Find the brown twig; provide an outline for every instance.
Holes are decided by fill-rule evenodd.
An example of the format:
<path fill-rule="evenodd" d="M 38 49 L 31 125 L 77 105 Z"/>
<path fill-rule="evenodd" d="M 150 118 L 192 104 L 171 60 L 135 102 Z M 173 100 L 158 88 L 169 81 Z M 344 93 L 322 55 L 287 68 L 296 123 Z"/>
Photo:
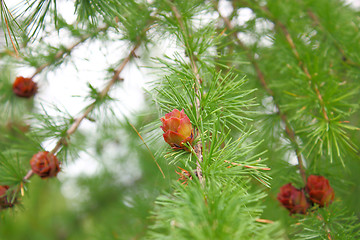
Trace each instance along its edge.
<path fill-rule="evenodd" d="M 271 224 L 275 222 L 274 221 L 266 219 L 261 219 L 259 218 L 255 220 L 256 222 L 263 223 Z"/>
<path fill-rule="evenodd" d="M 13 41 L 10 30 L 8 22 L 6 17 L 4 17 L 5 22 L 8 34 L 9 34 L 9 37 L 11 42 L 16 54 L 16 57 L 20 56 L 19 55 L 19 53 Z M 1 1 L 1 8 L 4 8 L 3 1 Z M 12 14 L 9 11 L 10 15 Z"/>
<path fill-rule="evenodd" d="M 306 174 L 304 164 L 301 153 L 300 153 L 294 130 L 287 119 L 287 117 L 282 111 L 279 105 L 277 104 L 276 99 L 274 92 L 270 88 L 267 83 L 265 77 L 253 55 L 252 55 L 250 51 L 245 45 L 238 37 L 229 19 L 221 14 L 215 2 L 214 6 L 215 10 L 219 13 L 220 19 L 221 17 L 226 26 L 232 33 L 235 40 L 240 47 L 246 51 L 246 54 L 249 60 L 253 65 L 258 78 L 261 84 L 267 93 L 272 97 L 280 118 L 285 125 L 285 131 L 291 141 L 295 146 L 295 151 L 298 163 L 300 174 L 304 183 L 306 183 Z"/>
<path fill-rule="evenodd" d="M 65 144 L 67 144 L 67 142 L 70 137 L 78 128 L 81 123 L 95 107 L 96 106 L 96 102 L 95 101 L 87 107 L 80 117 L 77 118 L 74 122 L 68 129 L 65 136 L 59 139 L 55 146 L 51 151 L 52 154 L 54 154 Z M 112 78 L 100 93 L 100 97 L 101 99 L 105 97 L 108 93 L 113 85 L 120 79 L 119 76 L 122 71 L 126 65 L 134 55 L 135 52 L 140 45 L 141 41 L 138 41 L 138 42 L 133 48 L 128 55 L 122 62 L 115 71 L 114 74 Z M 29 170 L 25 177 L 22 179 L 26 180 L 30 179 L 33 174 L 33 170 Z"/>
<path fill-rule="evenodd" d="M 191 68 L 195 76 L 196 81 L 194 85 L 195 86 L 196 100 L 197 118 L 199 119 L 201 117 L 200 112 L 200 107 L 201 109 L 200 103 L 201 93 L 199 89 L 200 85 L 201 85 L 202 81 L 199 74 L 199 70 L 196 63 L 196 58 L 192 52 L 189 52 L 188 56 L 189 56 Z M 201 184 L 204 185 L 204 181 L 205 181 L 204 177 L 202 173 L 201 163 L 203 162 L 202 145 L 201 141 L 199 140 L 194 147 L 194 149 L 197 159 L 196 163 L 197 167 L 196 169 L 197 175 Z M 186 34 L 186 29 L 182 20 L 182 17 L 180 13 L 176 7 L 172 2 L 170 2 L 171 8 L 174 13 L 176 19 L 179 24 L 182 31 Z M 190 51 L 189 45 L 186 39 L 185 40 L 186 46 Z"/>
<path fill-rule="evenodd" d="M 34 173 L 32 170 L 29 170 L 23 179 L 25 181 L 31 178 Z"/>
<path fill-rule="evenodd" d="M 281 28 L 283 32 L 285 36 L 285 37 L 291 48 L 293 53 L 305 75 L 306 75 L 309 80 L 312 87 L 315 92 L 320 104 L 323 114 L 325 120 L 329 122 L 329 118 L 325 108 L 325 104 L 324 103 L 323 98 L 318 88 L 317 84 L 313 83 L 313 79 L 311 74 L 310 74 L 308 69 L 306 65 L 301 59 L 293 40 L 290 34 L 285 25 L 281 22 L 277 20 L 273 23 Z"/>

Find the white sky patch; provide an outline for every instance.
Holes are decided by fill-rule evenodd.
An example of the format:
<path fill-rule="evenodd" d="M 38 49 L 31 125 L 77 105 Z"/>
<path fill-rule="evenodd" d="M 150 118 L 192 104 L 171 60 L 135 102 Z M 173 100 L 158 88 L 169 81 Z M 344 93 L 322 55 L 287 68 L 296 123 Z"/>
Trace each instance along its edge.
<path fill-rule="evenodd" d="M 226 17 L 229 17 L 232 12 L 233 12 L 233 8 L 231 2 L 232 1 L 220 0 L 218 6 L 219 11 L 221 14 L 222 15 Z"/>
<path fill-rule="evenodd" d="M 251 9 L 249 8 L 242 8 L 238 9 L 237 13 L 238 17 L 233 20 L 234 21 L 240 26 L 246 25 L 245 24 L 246 22 L 255 17 L 255 15 Z"/>
<path fill-rule="evenodd" d="M 102 170 L 102 167 L 97 160 L 95 160 L 92 156 L 85 152 L 80 152 L 79 154 L 79 158 L 75 161 L 71 162 L 67 162 L 66 164 L 62 166 L 63 170 L 62 178 L 63 177 L 76 177 L 81 175 L 90 176 L 94 175 Z"/>
<path fill-rule="evenodd" d="M 256 39 L 259 38 L 257 34 L 263 35 L 265 33 L 271 32 L 271 31 L 274 27 L 273 23 L 267 20 L 263 19 L 257 19 L 255 23 L 255 33 L 253 32 L 238 32 L 237 35 L 240 40 L 246 44 L 250 44 L 250 45 L 255 43 L 258 41 L 259 46 L 264 46 L 262 47 L 271 46 L 272 44 L 271 36 L 267 35 L 261 36 L 260 39 Z"/>
<path fill-rule="evenodd" d="M 345 0 L 345 3 L 350 4 L 350 6 L 358 10 L 360 9 L 360 0 Z"/>

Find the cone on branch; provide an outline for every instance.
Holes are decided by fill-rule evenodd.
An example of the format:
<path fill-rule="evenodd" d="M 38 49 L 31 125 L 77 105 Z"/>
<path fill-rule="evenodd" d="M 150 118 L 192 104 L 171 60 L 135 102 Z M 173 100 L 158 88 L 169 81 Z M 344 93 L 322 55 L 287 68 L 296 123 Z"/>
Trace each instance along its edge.
<path fill-rule="evenodd" d="M 56 177 L 58 173 L 60 170 L 60 165 L 58 160 L 56 156 L 46 151 L 42 152 L 39 152 L 34 155 L 30 161 L 30 164 L 33 172 L 40 176 L 43 179 L 52 177 Z"/>
<path fill-rule="evenodd" d="M 192 145 L 194 138 L 194 131 L 191 123 L 189 119 L 182 108 L 181 112 L 177 109 L 174 109 L 172 112 L 165 114 L 165 117 L 161 119 L 162 124 L 161 128 L 164 132 L 163 136 L 165 141 L 174 149 L 183 149 L 189 151 L 188 147 L 185 144 L 187 143 Z"/>
<path fill-rule="evenodd" d="M 324 176 L 311 175 L 307 178 L 307 182 L 305 188 L 299 189 L 295 188 L 291 183 L 289 183 L 281 187 L 277 198 L 283 206 L 289 210 L 291 214 L 294 213 L 300 213 L 305 214 L 307 209 L 309 208 L 310 204 L 316 204 L 320 207 L 327 206 L 333 202 L 335 196 L 334 191 L 331 187 L 328 180 Z"/>
<path fill-rule="evenodd" d="M 312 203 L 317 204 L 321 207 L 328 206 L 333 201 L 335 196 L 334 191 L 331 187 L 328 180 L 324 176 L 310 175 L 307 180 L 307 183 L 305 188 L 310 200 Z"/>
<path fill-rule="evenodd" d="M 36 93 L 38 88 L 37 89 L 37 84 L 31 79 L 33 78 L 25 78 L 21 76 L 17 77 L 16 78 L 12 87 L 14 94 L 18 96 L 19 97 L 25 98 L 29 98 L 33 97 Z"/>
<path fill-rule="evenodd" d="M 297 213 L 302 214 L 306 214 L 307 211 L 310 206 L 310 205 L 306 197 L 304 190 L 295 188 L 291 183 L 288 183 L 280 188 L 280 192 L 278 194 L 277 198 L 282 205 L 291 212 L 289 213 L 291 214 L 295 214 Z"/>

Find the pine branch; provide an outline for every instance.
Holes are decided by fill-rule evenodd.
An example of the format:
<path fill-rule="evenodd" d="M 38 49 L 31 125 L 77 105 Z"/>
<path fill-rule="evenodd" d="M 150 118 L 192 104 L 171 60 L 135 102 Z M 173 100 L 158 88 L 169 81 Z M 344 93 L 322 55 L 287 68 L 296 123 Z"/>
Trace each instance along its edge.
<path fill-rule="evenodd" d="M 214 2 L 213 6 L 226 25 L 228 29 L 232 32 L 233 37 L 237 43 L 241 48 L 245 50 L 247 57 L 252 64 L 254 68 L 258 78 L 261 84 L 265 90 L 273 99 L 274 104 L 281 119 L 285 126 L 285 131 L 287 135 L 291 141 L 295 146 L 295 151 L 298 163 L 300 174 L 304 183 L 306 183 L 306 174 L 304 165 L 304 161 L 301 154 L 298 143 L 297 143 L 295 131 L 289 122 L 285 113 L 281 109 L 278 103 L 277 103 L 275 94 L 272 90 L 268 85 L 266 81 L 264 73 L 261 70 L 258 64 L 253 55 L 250 51 L 245 45 L 238 37 L 236 32 L 229 19 L 221 14 L 217 6 L 216 2 Z"/>
<path fill-rule="evenodd" d="M 20 27 L 16 21 L 16 19 L 12 16 L 11 12 L 8 8 L 5 2 L 6 1 L 1 1 L 0 4 L 0 12 L 2 21 L 3 29 L 5 36 L 5 37 L 7 43 L 6 32 L 7 32 L 8 35 L 11 43 L 15 52 L 17 58 L 19 56 L 18 47 L 19 47 L 18 44 L 15 33 L 13 24 L 17 26 L 16 27 L 20 28 Z M 5 26 L 4 24 L 5 22 Z"/>
<path fill-rule="evenodd" d="M 316 73 L 312 76 L 305 63 L 301 58 L 299 51 L 299 46 L 296 46 L 294 39 L 291 35 L 286 25 L 275 17 L 266 6 L 260 6 L 259 3 L 255 3 L 248 1 L 246 6 L 259 13 L 265 18 L 271 21 L 275 24 L 275 28 L 278 30 L 278 34 L 284 35 L 287 43 L 290 47 L 291 51 L 295 58 L 301 71 L 306 77 L 310 91 L 312 91 L 316 97 L 315 101 L 319 104 L 323 121 L 318 121 L 314 124 L 311 124 L 308 129 L 311 139 L 303 149 L 307 148 L 309 144 L 320 145 L 319 154 L 321 151 L 328 151 L 331 163 L 333 159 L 332 149 L 336 149 L 336 153 L 344 167 L 344 161 L 341 155 L 340 148 L 345 147 L 345 146 L 350 148 L 355 152 L 359 152 L 354 146 L 350 139 L 341 128 L 346 128 L 346 127 L 337 125 L 336 118 L 342 117 L 345 112 L 340 111 L 335 107 L 330 105 L 335 102 L 329 99 L 331 93 L 326 94 L 327 100 L 326 105 L 324 100 L 323 93 L 320 92 L 318 83 L 316 83 Z M 333 114 L 333 112 L 337 112 L 340 114 L 329 119 L 329 113 Z M 311 146 L 309 153 L 310 154 L 314 148 Z M 299 133 L 304 129 L 296 131 Z M 320 143 L 319 144 L 319 140 L 324 142 Z M 317 129 L 313 127 L 317 125 Z M 341 132 L 345 134 L 337 134 Z M 335 138 L 334 131 L 337 137 Z M 323 149 L 327 147 L 327 150 Z"/>
<path fill-rule="evenodd" d="M 191 50 L 190 52 L 189 50 L 188 56 L 189 56 L 191 68 L 196 78 L 195 88 L 196 96 L 196 101 L 197 117 L 199 120 L 200 116 L 200 111 L 201 107 L 200 103 L 201 93 L 199 89 L 200 85 L 201 85 L 202 81 L 200 77 L 198 68 L 196 62 L 196 58 Z M 196 173 L 198 177 L 201 184 L 203 185 L 205 180 L 202 173 L 201 163 L 203 162 L 202 145 L 201 141 L 199 140 L 194 147 L 194 150 L 197 157 L 196 165 L 197 165 Z M 170 2 L 172 11 L 174 12 L 176 19 L 179 24 L 182 31 L 186 34 L 186 29 L 182 20 L 182 17 L 180 13 L 176 7 L 172 2 Z M 190 49 L 189 43 L 188 43 L 187 39 L 184 39 L 186 44 L 186 48 Z"/>
<path fill-rule="evenodd" d="M 58 141 L 55 147 L 51 150 L 50 154 L 55 154 L 63 145 L 67 145 L 68 140 L 73 133 L 75 133 L 82 121 L 92 112 L 96 105 L 97 101 L 96 99 L 92 104 L 89 105 L 80 117 L 76 119 L 74 123 L 70 126 L 66 133 L 66 136 L 61 137 Z M 141 41 L 138 41 L 138 42 L 133 48 L 127 56 L 121 63 L 115 71 L 112 78 L 109 82 L 100 93 L 99 95 L 100 99 L 104 99 L 110 90 L 117 81 L 124 80 L 118 76 L 120 75 L 120 74 L 123 70 L 132 57 L 135 56 L 135 51 L 137 50 L 141 43 Z M 24 181 L 29 180 L 33 175 L 34 174 L 32 170 L 29 170 L 25 177 L 24 176 Z"/>
<path fill-rule="evenodd" d="M 286 40 L 288 43 L 295 57 L 298 62 L 298 64 L 307 78 L 309 79 L 309 84 L 312 88 L 316 95 L 319 101 L 324 118 L 328 123 L 330 120 L 328 116 L 328 114 L 326 110 L 324 101 L 322 96 L 316 83 L 313 82 L 313 77 L 310 73 L 307 66 L 306 65 L 302 60 L 295 44 L 292 37 L 287 28 L 280 20 L 276 19 L 268 9 L 266 6 L 257 6 L 257 8 L 261 10 L 275 25 L 276 28 L 280 28 L 285 36 Z"/>
<path fill-rule="evenodd" d="M 318 208 L 314 207 L 313 211 L 309 212 L 306 218 L 302 218 L 297 222 L 293 225 L 293 233 L 291 233 L 292 237 L 291 239 L 296 239 L 300 240 L 307 239 L 325 239 L 329 240 L 342 239 L 359 239 L 360 233 L 360 225 L 358 219 L 354 214 L 350 214 L 342 202 L 335 202 L 326 208 Z"/>
<path fill-rule="evenodd" d="M 6 27 L 11 43 L 16 54 L 16 56 L 19 56 L 19 53 L 15 44 L 12 38 L 9 25 L 8 20 L 7 21 L 6 17 L 4 17 L 4 22 L 5 20 Z M 2 4 L 6 4 L 5 3 L 0 3 Z M 7 10 L 8 10 L 6 6 L 6 5 L 5 6 Z M 10 12 L 9 10 L 9 14 L 11 14 Z M 2 6 L 3 9 L 3 5 Z"/>
<path fill-rule="evenodd" d="M 298 61 L 299 65 L 309 80 L 310 81 L 310 85 L 313 86 L 313 90 L 314 90 L 318 98 L 324 116 L 324 120 L 329 121 L 329 119 L 322 96 L 318 88 L 317 84 L 316 84 L 312 82 L 313 78 L 311 74 L 310 74 L 306 65 L 301 59 L 293 40 L 289 32 L 284 24 L 278 20 L 276 22 L 275 20 L 275 25 L 279 26 L 282 30 L 285 35 L 287 41 L 292 49 L 293 53 Z"/>

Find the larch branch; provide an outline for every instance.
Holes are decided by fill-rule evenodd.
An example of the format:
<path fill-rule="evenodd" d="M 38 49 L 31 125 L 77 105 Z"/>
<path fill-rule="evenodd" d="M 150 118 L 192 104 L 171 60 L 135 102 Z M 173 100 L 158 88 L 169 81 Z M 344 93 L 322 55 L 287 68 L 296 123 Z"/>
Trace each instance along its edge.
<path fill-rule="evenodd" d="M 266 6 L 258 6 L 258 10 L 259 9 L 274 23 L 276 27 L 280 28 L 285 36 L 286 39 L 300 67 L 306 76 L 309 80 L 310 84 L 316 95 L 319 101 L 320 106 L 325 120 L 329 122 L 329 118 L 328 116 L 323 98 L 316 83 L 313 82 L 313 78 L 308 69 L 306 65 L 301 59 L 300 55 L 297 49 L 294 41 L 286 26 L 279 20 L 273 17 L 273 16 Z"/>
<path fill-rule="evenodd" d="M 200 113 L 201 106 L 200 103 L 201 93 L 199 89 L 200 86 L 202 81 L 200 77 L 199 70 L 196 63 L 196 59 L 193 53 L 189 51 L 188 55 L 190 60 L 190 65 L 192 70 L 195 75 L 196 81 L 195 85 L 196 101 L 197 117 L 199 120 L 201 116 Z M 203 160 L 202 145 L 201 141 L 199 140 L 194 147 L 194 150 L 197 157 L 197 159 L 196 163 L 197 167 L 196 172 L 200 182 L 203 186 L 205 180 L 203 176 L 202 171 L 201 164 Z M 181 14 L 173 3 L 169 3 L 171 4 L 171 8 L 174 13 L 176 19 L 179 24 L 182 31 L 186 34 L 186 29 L 183 22 Z M 191 50 L 189 45 L 187 41 L 184 36 L 185 43 L 188 50 Z"/>
<path fill-rule="evenodd" d="M 238 37 L 229 19 L 221 14 L 215 2 L 214 7 L 217 12 L 218 12 L 220 17 L 224 22 L 227 28 L 231 31 L 236 42 L 241 48 L 245 50 L 247 57 L 252 64 L 254 68 L 258 78 L 261 84 L 265 90 L 273 99 L 274 103 L 276 107 L 281 120 L 285 126 L 285 131 L 287 135 L 291 141 L 295 146 L 295 151 L 298 163 L 298 166 L 303 182 L 306 183 L 306 174 L 304 165 L 304 161 L 301 154 L 296 138 L 295 132 L 288 120 L 286 114 L 283 113 L 279 105 L 276 101 L 276 97 L 274 93 L 267 83 L 265 77 L 253 55 L 250 51 L 245 45 Z"/>

